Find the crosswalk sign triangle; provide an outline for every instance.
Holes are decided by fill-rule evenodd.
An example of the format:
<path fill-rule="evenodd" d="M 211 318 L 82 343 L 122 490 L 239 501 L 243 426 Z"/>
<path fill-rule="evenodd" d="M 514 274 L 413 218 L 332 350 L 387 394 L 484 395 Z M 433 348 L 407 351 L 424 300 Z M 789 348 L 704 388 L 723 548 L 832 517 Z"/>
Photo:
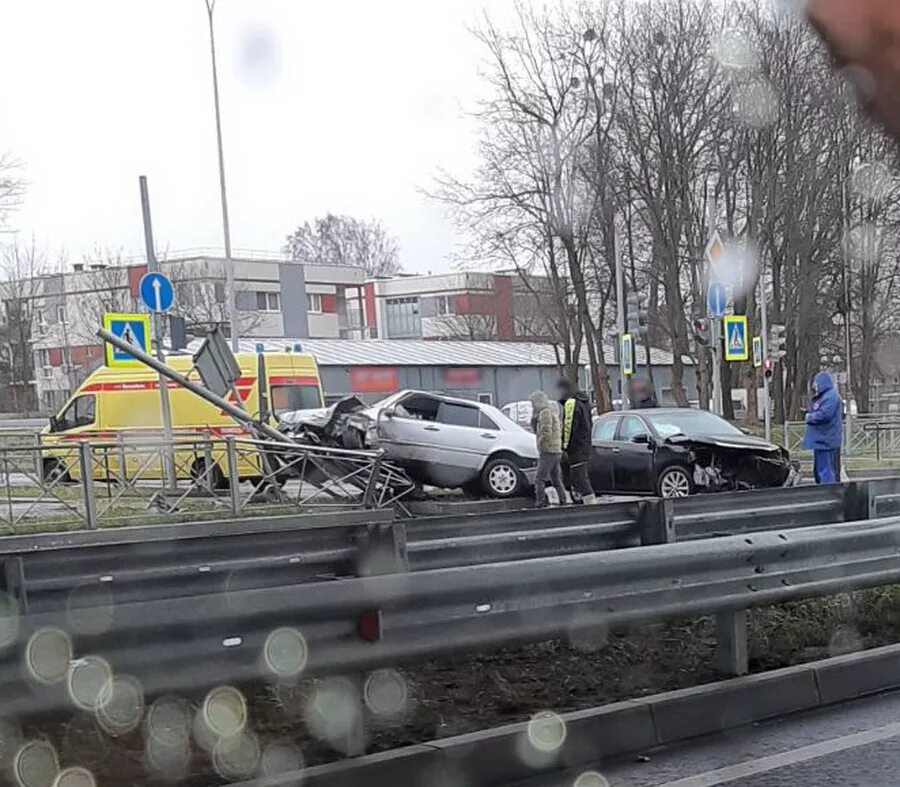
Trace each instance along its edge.
<path fill-rule="evenodd" d="M 736 324 L 732 326 L 732 331 L 730 341 L 730 349 L 735 352 L 743 352 L 745 347 L 745 343 L 742 329 Z"/>
<path fill-rule="evenodd" d="M 122 340 L 139 348 L 140 344 L 136 336 L 135 332 L 130 323 L 125 323 L 121 335 Z"/>

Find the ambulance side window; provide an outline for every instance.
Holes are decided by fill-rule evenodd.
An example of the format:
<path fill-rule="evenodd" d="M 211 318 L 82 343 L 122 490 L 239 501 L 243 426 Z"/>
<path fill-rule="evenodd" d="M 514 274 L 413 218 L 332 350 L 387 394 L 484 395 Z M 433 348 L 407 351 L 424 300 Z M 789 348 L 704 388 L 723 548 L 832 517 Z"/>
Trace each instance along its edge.
<path fill-rule="evenodd" d="M 54 431 L 59 432 L 78 427 L 88 426 L 94 423 L 96 411 L 96 399 L 94 395 L 84 395 L 76 398 L 56 419 Z"/>
<path fill-rule="evenodd" d="M 305 409 L 314 409 L 322 406 L 319 388 L 314 385 L 272 385 L 271 390 L 271 410 L 276 417 L 288 412 Z"/>

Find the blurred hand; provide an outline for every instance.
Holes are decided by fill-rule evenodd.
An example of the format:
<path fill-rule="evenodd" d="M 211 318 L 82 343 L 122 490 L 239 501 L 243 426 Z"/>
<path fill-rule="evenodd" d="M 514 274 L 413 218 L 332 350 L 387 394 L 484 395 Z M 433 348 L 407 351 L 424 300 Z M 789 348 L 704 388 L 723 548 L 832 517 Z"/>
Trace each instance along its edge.
<path fill-rule="evenodd" d="M 865 106 L 900 140 L 900 3 L 895 0 L 808 0 L 807 4 L 811 21 L 825 39 L 839 64 L 853 67 L 851 74 L 858 87 L 869 101 Z"/>

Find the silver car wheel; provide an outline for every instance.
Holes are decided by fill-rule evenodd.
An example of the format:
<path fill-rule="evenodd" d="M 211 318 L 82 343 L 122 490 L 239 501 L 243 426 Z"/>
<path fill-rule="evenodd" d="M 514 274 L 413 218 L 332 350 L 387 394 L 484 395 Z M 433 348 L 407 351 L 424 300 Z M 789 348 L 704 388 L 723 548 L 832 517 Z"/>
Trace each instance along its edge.
<path fill-rule="evenodd" d="M 685 471 L 680 468 L 671 468 L 665 472 L 660 482 L 660 496 L 664 498 L 681 498 L 690 496 L 690 480 Z"/>
<path fill-rule="evenodd" d="M 517 472 L 515 468 L 508 464 L 498 464 L 489 471 L 488 478 L 488 482 L 493 492 L 498 495 L 510 495 L 516 488 L 518 483 Z"/>

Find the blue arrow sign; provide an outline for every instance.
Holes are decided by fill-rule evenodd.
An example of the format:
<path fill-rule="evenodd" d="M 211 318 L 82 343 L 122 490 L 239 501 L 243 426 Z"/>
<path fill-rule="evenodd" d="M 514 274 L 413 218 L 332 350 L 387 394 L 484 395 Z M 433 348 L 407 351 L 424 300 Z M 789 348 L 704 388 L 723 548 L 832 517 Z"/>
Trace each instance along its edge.
<path fill-rule="evenodd" d="M 721 318 L 725 313 L 728 303 L 727 292 L 725 286 L 719 282 L 711 280 L 708 287 L 707 302 L 708 312 L 709 316 L 716 318 Z"/>
<path fill-rule="evenodd" d="M 174 301 L 174 289 L 171 281 L 164 274 L 157 272 L 150 272 L 141 277 L 139 288 L 141 299 L 148 309 L 155 312 L 165 312 L 170 309 Z"/>

